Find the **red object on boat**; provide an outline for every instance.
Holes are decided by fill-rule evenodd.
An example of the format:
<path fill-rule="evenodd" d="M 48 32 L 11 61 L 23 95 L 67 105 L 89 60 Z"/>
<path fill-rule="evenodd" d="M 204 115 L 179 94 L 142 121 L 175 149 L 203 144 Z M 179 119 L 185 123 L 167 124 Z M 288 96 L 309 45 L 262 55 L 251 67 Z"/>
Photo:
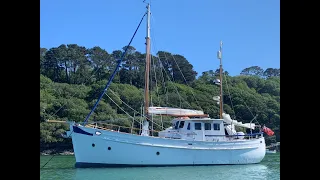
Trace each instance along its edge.
<path fill-rule="evenodd" d="M 262 130 L 264 131 L 262 132 L 264 132 L 269 136 L 275 135 L 274 134 L 274 132 L 269 128 L 264 126 Z"/>

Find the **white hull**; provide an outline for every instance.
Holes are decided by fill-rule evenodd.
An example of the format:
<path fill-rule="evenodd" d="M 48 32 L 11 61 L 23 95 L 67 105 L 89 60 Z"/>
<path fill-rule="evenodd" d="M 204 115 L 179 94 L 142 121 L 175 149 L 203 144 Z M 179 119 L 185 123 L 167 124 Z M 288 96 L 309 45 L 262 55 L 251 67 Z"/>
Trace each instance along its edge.
<path fill-rule="evenodd" d="M 194 165 L 211 165 L 234 164 L 245 164 L 258 163 L 264 158 L 266 151 L 265 142 L 263 137 L 257 139 L 247 140 L 242 140 L 222 142 L 208 142 L 196 141 L 178 140 L 136 135 L 118 132 L 91 128 L 87 127 L 79 126 L 73 129 L 75 130 L 71 133 L 76 161 L 76 167 L 107 166 L 161 166 Z M 71 124 L 71 132 L 73 127 Z M 90 134 L 82 134 L 86 132 Z M 97 131 L 101 133 L 96 134 Z M 111 149 L 107 150 L 109 146 Z"/>

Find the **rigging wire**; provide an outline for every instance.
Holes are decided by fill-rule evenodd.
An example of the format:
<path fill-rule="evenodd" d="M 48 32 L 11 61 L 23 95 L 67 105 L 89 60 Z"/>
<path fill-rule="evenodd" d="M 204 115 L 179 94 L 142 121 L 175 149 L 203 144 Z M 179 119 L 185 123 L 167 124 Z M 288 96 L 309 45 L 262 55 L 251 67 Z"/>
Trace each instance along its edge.
<path fill-rule="evenodd" d="M 97 68 L 99 69 L 95 69 L 97 70 L 86 80 L 85 81 L 83 84 L 84 85 L 89 82 L 89 81 L 97 72 L 97 71 L 101 69 L 101 67 Z M 57 114 L 67 103 L 66 101 L 57 111 L 54 111 L 56 112 L 52 114 L 52 113 L 48 116 L 53 116 Z M 106 62 L 108 61 L 111 56 L 111 54 L 109 54 L 108 59 L 107 57 Z M 72 99 L 76 94 L 76 92 L 72 94 L 71 97 Z"/>
<path fill-rule="evenodd" d="M 127 50 L 134 38 L 144 18 L 147 13 L 144 13 L 143 17 L 141 18 L 140 22 L 133 35 L 130 41 L 126 47 L 126 48 L 121 57 L 118 61 L 117 67 L 115 69 L 109 80 L 109 81 L 105 87 L 102 94 L 101 94 L 99 98 L 95 104 L 93 108 L 88 115 L 83 123 L 84 126 L 88 120 L 88 119 L 97 106 L 98 102 L 100 101 L 102 97 L 105 93 L 116 73 L 120 66 L 124 56 L 126 54 Z M 41 169 L 45 167 L 55 156 L 54 154 L 41 168 Z M 73 132 L 74 131 L 72 131 L 68 137 L 70 137 Z M 59 111 L 61 109 L 60 107 Z"/>
<path fill-rule="evenodd" d="M 228 96 L 230 100 L 232 109 L 234 112 L 234 119 L 236 119 L 236 115 L 233 104 L 232 100 L 231 95 L 227 81 L 227 77 L 225 71 L 224 74 L 227 90 L 229 95 Z"/>
<path fill-rule="evenodd" d="M 122 100 L 121 99 L 118 95 L 115 94 L 115 92 L 110 89 L 110 92 L 113 93 L 113 95 L 119 98 L 119 100 L 132 110 L 136 113 L 139 114 L 141 114 L 141 118 L 142 117 L 146 118 L 146 116 L 137 111 L 131 107 Z M 123 111 L 129 116 L 132 118 L 133 117 L 126 112 L 126 111 L 121 108 L 120 108 L 118 104 L 116 104 L 116 102 L 112 100 L 112 98 L 106 94 L 112 101 L 114 103 Z M 155 122 L 152 122 L 157 125 L 163 129 L 164 129 L 164 127 Z M 142 125 L 142 123 L 137 121 L 138 123 Z"/>
<path fill-rule="evenodd" d="M 181 96 L 178 90 L 176 85 L 174 83 L 174 79 L 173 74 L 171 74 L 172 78 L 172 82 L 167 72 L 164 70 L 169 80 L 173 85 L 174 88 L 179 97 L 180 103 L 180 109 L 181 107 L 182 102 L 181 104 L 182 99 L 184 101 L 185 101 L 185 102 L 188 106 L 192 108 L 192 106 L 187 102 L 189 101 L 187 101 Z M 164 52 L 165 60 L 166 58 L 167 62 L 168 64 L 168 59 L 166 55 L 167 52 Z M 160 62 L 161 62 L 161 61 L 159 58 Z M 164 69 L 164 67 L 162 68 Z"/>
<path fill-rule="evenodd" d="M 131 45 L 131 43 L 133 40 L 144 18 L 147 13 L 144 13 L 143 17 L 142 17 L 140 22 L 133 35 L 130 41 L 126 47 L 125 51 L 123 52 L 121 57 L 119 61 L 118 59 L 118 63 L 112 75 L 111 75 L 109 80 L 107 84 L 104 89 L 99 98 L 96 102 L 94 106 L 90 112 L 87 116 L 84 122 L 83 123 L 84 126 L 87 122 L 90 116 L 97 106 L 99 102 L 103 96 L 110 85 L 112 80 L 113 80 L 114 77 L 120 66 L 125 54 L 126 54 L 127 51 L 129 46 Z"/>
<path fill-rule="evenodd" d="M 227 88 L 231 104 L 232 108 L 234 112 L 234 119 L 236 119 L 236 115 L 234 107 L 232 100 L 231 95 L 228 84 L 227 83 L 227 77 L 225 72 L 224 71 L 224 75 Z M 253 121 L 254 119 L 261 127 L 261 125 L 257 119 L 255 118 L 258 116 L 254 116 L 254 115 L 247 104 L 245 103 L 247 102 L 243 101 L 246 107 L 253 117 Z M 242 89 L 239 94 L 240 94 L 240 98 L 243 99 L 244 99 L 242 95 Z"/>
<path fill-rule="evenodd" d="M 135 119 L 133 118 L 135 117 L 133 117 L 127 112 L 116 103 L 107 93 L 105 93 L 108 98 L 121 110 L 131 118 Z M 136 121 L 139 123 L 141 122 Z"/>
<path fill-rule="evenodd" d="M 158 105 L 161 106 L 161 101 L 159 92 L 158 88 L 159 90 L 157 82 L 156 69 L 156 68 L 154 60 L 154 58 L 151 58 L 151 59 L 153 63 L 154 75 L 155 73 L 154 77 L 155 76 L 156 92 L 156 93 L 158 100 Z M 160 115 L 161 127 L 163 129 L 164 129 L 163 125 L 162 116 L 163 115 Z"/>
<path fill-rule="evenodd" d="M 160 64 L 161 62 L 161 68 L 166 72 L 164 73 L 168 76 L 167 77 L 172 84 L 174 82 L 174 78 L 172 74 L 171 73 L 172 78 L 172 82 L 168 74 L 165 70 L 160 58 L 158 54 L 157 59 L 158 57 Z M 174 84 L 173 85 L 175 89 L 177 94 L 178 94 L 180 101 L 180 108 L 181 106 L 181 99 L 186 102 L 187 105 L 192 108 L 192 106 L 184 99 L 180 96 L 179 92 Z M 189 87 L 191 86 L 187 83 L 186 79 L 181 70 L 173 55 L 170 56 L 172 56 L 174 60 L 177 65 L 178 68 L 184 79 L 184 80 Z M 192 96 L 193 96 L 197 104 L 201 110 L 203 110 L 199 104 L 198 100 L 196 98 L 192 89 L 191 90 Z M 166 55 L 167 52 L 164 52 L 165 59 L 167 64 L 169 64 L 168 59 Z M 157 36 L 153 35 L 153 44 L 156 44 L 156 37 Z M 151 13 L 151 18 L 155 25 L 155 19 L 153 15 Z M 157 45 L 152 45 L 155 46 Z"/>
<path fill-rule="evenodd" d="M 173 57 L 175 56 L 171 54 L 171 55 L 173 58 L 182 76 L 186 84 L 190 87 L 191 87 L 187 81 L 178 64 L 176 61 L 175 57 Z M 199 104 L 199 103 L 194 94 L 192 88 L 191 90 L 192 96 L 193 96 L 197 104 L 200 108 L 202 110 L 203 110 Z"/>
<path fill-rule="evenodd" d="M 155 81 L 156 93 L 158 97 L 159 105 L 160 107 L 160 99 L 158 87 L 157 78 L 156 71 L 156 67 L 153 56 L 151 56 L 151 61 L 153 65 L 154 77 Z"/>
<path fill-rule="evenodd" d="M 168 96 L 167 91 L 168 93 L 167 89 L 164 76 L 162 68 L 163 69 L 165 69 L 161 67 L 163 67 L 163 64 L 160 62 L 159 61 L 160 72 L 164 89 L 164 92 L 166 97 L 166 101 L 164 103 L 167 107 L 168 103 Z M 157 56 L 158 60 L 159 58 L 159 54 L 156 54 L 156 52 L 153 47 L 156 46 L 156 37 L 154 34 L 153 38 L 154 40 L 150 43 L 152 44 L 151 48 L 152 52 L 154 52 Z M 153 18 L 153 14 L 151 14 L 151 19 L 152 23 L 156 24 L 155 21 L 154 16 Z M 151 0 L 150 2 L 150 7 L 151 5 Z M 155 32 L 155 30 L 152 31 Z M 155 29 L 157 28 L 152 28 Z M 155 34 L 157 33 L 152 33 Z"/>
<path fill-rule="evenodd" d="M 169 81 L 172 83 L 175 90 L 178 95 L 180 102 L 180 108 L 181 106 L 181 100 L 185 101 L 185 103 L 191 107 L 192 107 L 186 100 L 182 98 L 177 88 L 174 84 L 174 78 L 172 74 L 171 73 L 172 81 L 171 79 L 167 72 L 164 68 L 164 66 L 159 56 L 161 55 L 159 53 L 157 57 L 158 59 L 158 60 L 161 65 L 161 67 L 165 73 Z M 155 45 L 156 43 L 156 37 L 154 34 L 153 39 L 154 39 L 152 43 L 153 44 L 155 44 L 152 46 L 157 46 Z M 168 59 L 166 56 L 166 52 L 164 52 L 165 59 L 167 64 L 169 64 Z M 154 21 L 155 21 L 153 17 L 153 15 L 151 15 L 151 19 Z"/>
<path fill-rule="evenodd" d="M 163 70 L 164 71 L 166 75 L 168 80 L 172 83 L 175 90 L 178 95 L 180 102 L 180 108 L 181 106 L 181 99 L 185 101 L 187 105 L 188 104 L 191 108 L 192 107 L 189 103 L 182 98 L 178 90 L 177 89 L 176 85 L 175 87 L 173 80 L 174 82 L 174 78 L 172 74 L 171 73 L 172 79 L 172 81 L 169 75 L 168 76 L 168 72 L 164 69 L 164 66 L 159 56 L 161 54 L 158 54 L 157 57 L 158 60 L 161 65 L 160 65 Z M 152 46 L 151 47 L 155 46 L 156 42 L 156 39 L 154 34 L 153 39 L 154 39 L 153 42 L 150 42 L 155 45 Z M 166 52 L 164 52 L 165 59 L 167 63 L 168 64 L 169 64 L 168 60 L 166 56 Z M 152 20 L 154 19 L 152 15 L 151 14 Z M 167 91 L 166 92 L 167 94 Z"/>

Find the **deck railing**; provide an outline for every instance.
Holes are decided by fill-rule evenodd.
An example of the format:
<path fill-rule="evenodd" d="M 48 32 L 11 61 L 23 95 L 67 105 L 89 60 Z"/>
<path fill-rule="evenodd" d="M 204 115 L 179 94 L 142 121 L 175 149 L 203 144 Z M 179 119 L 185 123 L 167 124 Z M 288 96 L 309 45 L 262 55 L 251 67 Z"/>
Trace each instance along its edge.
<path fill-rule="evenodd" d="M 130 127 L 117 125 L 113 124 L 104 124 L 103 123 L 104 127 L 99 126 L 96 124 L 88 124 L 85 126 L 99 129 L 111 131 L 116 131 L 120 133 L 125 133 L 141 135 L 141 129 L 137 128 Z M 244 139 L 251 139 L 258 138 L 263 136 L 263 132 L 259 132 L 259 133 L 246 134 L 242 135 L 205 135 L 205 137 L 225 137 L 231 139 L 241 139 L 238 137 L 244 137 Z M 166 132 L 173 135 L 186 135 L 190 136 L 190 135 L 194 137 L 197 134 L 193 133 L 174 132 Z M 162 131 L 154 130 L 149 130 L 149 132 L 154 132 L 154 136 L 158 136 L 158 133 Z"/>
<path fill-rule="evenodd" d="M 113 131 L 116 131 L 121 133 L 138 134 L 138 135 L 142 133 L 141 132 L 142 130 L 138 128 L 123 126 L 112 124 L 103 124 L 104 127 L 96 125 L 97 124 L 88 124 L 85 126 L 92 127 L 98 129 Z M 160 131 L 154 130 L 149 130 L 149 132 L 154 132 L 154 136 L 156 134 L 157 136 Z"/>

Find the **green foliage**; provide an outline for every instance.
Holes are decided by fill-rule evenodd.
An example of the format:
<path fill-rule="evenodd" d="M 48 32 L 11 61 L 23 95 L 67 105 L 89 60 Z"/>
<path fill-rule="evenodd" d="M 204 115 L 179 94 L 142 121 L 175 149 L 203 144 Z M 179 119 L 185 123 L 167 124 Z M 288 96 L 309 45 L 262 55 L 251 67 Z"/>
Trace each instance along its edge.
<path fill-rule="evenodd" d="M 262 76 L 264 72 L 265 71 L 261 68 L 257 66 L 253 66 L 246 68 L 243 70 L 242 71 L 240 74 L 243 75 L 251 75 Z"/>
<path fill-rule="evenodd" d="M 277 136 L 273 136 L 269 137 L 266 137 L 265 140 L 266 144 L 269 145 L 273 143 L 276 143 L 277 142 L 276 137 Z"/>
<path fill-rule="evenodd" d="M 59 135 L 68 128 L 64 125 L 47 123 L 43 121 L 50 119 L 75 121 L 82 123 L 95 104 L 106 84 L 108 79 L 124 49 L 114 51 L 110 54 L 105 50 L 97 46 L 89 49 L 74 44 L 70 44 L 48 49 L 40 48 L 40 141 L 42 145 L 65 142 Z M 156 57 L 152 55 L 150 74 L 150 104 L 156 106 L 165 106 L 197 109 L 202 110 L 213 118 L 219 118 L 219 105 L 212 98 L 219 95 L 219 86 L 215 85 L 214 80 L 219 76 L 219 69 L 203 72 L 201 76 L 196 78 L 197 73 L 185 57 L 167 52 L 159 51 Z M 224 111 L 232 117 L 245 123 L 249 122 L 254 116 L 258 115 L 257 121 L 275 130 L 276 137 L 270 139 L 270 141 L 280 140 L 280 69 L 269 68 L 264 70 L 256 65 L 243 70 L 240 76 L 229 76 L 226 71 L 223 80 L 223 89 Z M 137 51 L 134 47 L 130 46 L 121 66 L 110 87 L 88 121 L 106 121 L 124 126 L 132 126 L 132 121 L 126 113 L 140 121 L 139 117 L 141 112 L 144 99 L 144 87 L 145 55 Z M 163 117 L 163 122 L 166 127 L 171 125 L 169 117 Z M 140 128 L 139 123 L 135 122 L 133 127 Z M 156 123 L 161 124 L 160 118 L 156 118 Z M 154 124 L 154 129 L 160 130 L 160 127 Z"/>
<path fill-rule="evenodd" d="M 46 123 L 44 122 L 40 123 L 40 143 L 51 143 L 62 142 L 63 140 L 63 139 L 60 134 L 66 132 L 64 131 L 68 129 L 69 128 L 65 125 L 67 124 L 55 123 Z"/>

